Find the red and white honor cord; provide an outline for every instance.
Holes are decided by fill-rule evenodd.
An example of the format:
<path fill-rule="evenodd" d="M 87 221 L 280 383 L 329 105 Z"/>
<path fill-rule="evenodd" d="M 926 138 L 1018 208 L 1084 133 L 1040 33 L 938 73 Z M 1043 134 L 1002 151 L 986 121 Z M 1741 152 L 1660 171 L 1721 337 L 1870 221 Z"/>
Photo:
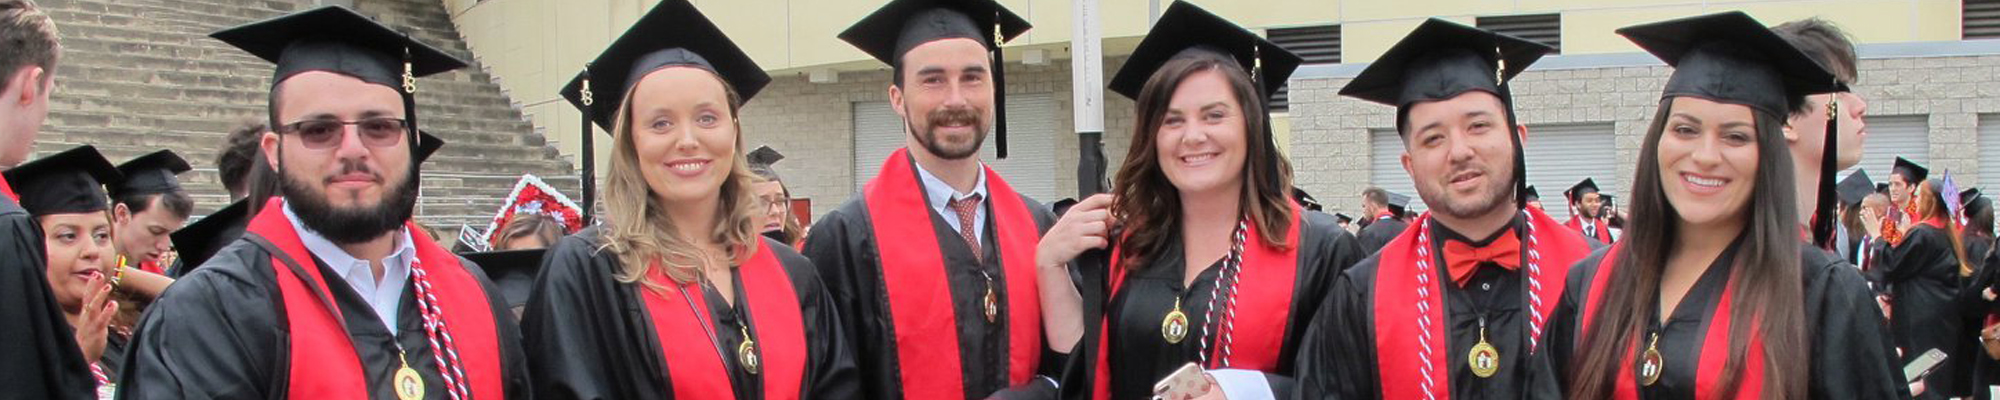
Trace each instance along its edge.
<path fill-rule="evenodd" d="M 1242 257 L 1246 240 L 1247 220 L 1240 220 L 1238 226 L 1233 235 L 1230 252 L 1226 256 L 1219 271 L 1211 295 L 1203 326 L 1203 334 L 1199 355 L 1203 368 L 1229 368 L 1233 345 L 1233 321 L 1235 316 L 1237 287 L 1234 283 L 1240 281 Z M 1220 353 L 1213 365 L 1210 364 L 1209 349 L 1212 341 Z M 1217 302 L 1224 297 L 1222 319 L 1216 319 Z M 1218 335 L 1210 333 L 1212 326 L 1222 334 Z"/>
<path fill-rule="evenodd" d="M 461 359 L 455 349 L 456 345 L 445 322 L 442 310 L 420 259 L 411 263 L 412 278 L 417 294 L 417 299 L 429 341 L 449 398 L 455 400 L 468 400 L 472 398 L 468 388 L 468 383 Z"/>
<path fill-rule="evenodd" d="M 1432 334 L 1431 326 L 1439 321 L 1431 321 L 1430 298 L 1434 288 L 1442 295 L 1442 286 L 1430 283 L 1435 276 L 1431 263 L 1432 256 L 1429 223 L 1431 213 L 1425 212 L 1416 222 L 1418 229 L 1417 237 L 1416 284 L 1419 336 L 1418 362 L 1420 374 L 1423 378 L 1420 384 L 1428 399 L 1436 399 L 1435 388 L 1439 385 L 1431 379 L 1433 368 L 1431 355 L 1439 345 L 1434 345 L 1436 339 Z M 1537 347 L 1546 317 L 1540 310 L 1543 300 L 1538 292 L 1541 287 L 1539 278 L 1541 271 L 1539 267 L 1540 256 L 1535 246 L 1537 242 L 1533 234 L 1533 221 L 1528 221 L 1522 231 L 1526 245 L 1524 252 L 1528 255 L 1527 276 L 1530 307 L 1530 353 Z M 1529 215 L 1528 210 L 1522 209 L 1522 215 Z"/>

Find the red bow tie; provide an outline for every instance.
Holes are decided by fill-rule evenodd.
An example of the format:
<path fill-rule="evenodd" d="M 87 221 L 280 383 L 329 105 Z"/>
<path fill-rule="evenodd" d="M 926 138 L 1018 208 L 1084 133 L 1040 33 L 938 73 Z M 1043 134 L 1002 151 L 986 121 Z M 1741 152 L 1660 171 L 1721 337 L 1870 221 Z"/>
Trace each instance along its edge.
<path fill-rule="evenodd" d="M 1492 262 L 1508 270 L 1517 270 L 1520 266 L 1520 248 L 1518 236 L 1508 233 L 1504 233 L 1491 243 L 1483 247 L 1478 247 L 1456 240 L 1447 240 L 1444 246 L 1444 258 L 1454 284 L 1462 286 L 1468 281 L 1478 265 L 1483 262 Z"/>

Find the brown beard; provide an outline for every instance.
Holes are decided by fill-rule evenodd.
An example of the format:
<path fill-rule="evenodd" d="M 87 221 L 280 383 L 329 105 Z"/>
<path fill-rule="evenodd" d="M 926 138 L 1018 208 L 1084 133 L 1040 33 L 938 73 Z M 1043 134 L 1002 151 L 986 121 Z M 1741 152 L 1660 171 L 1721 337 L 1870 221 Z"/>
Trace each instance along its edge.
<path fill-rule="evenodd" d="M 983 121 L 979 112 L 969 108 L 956 109 L 948 108 L 940 108 L 925 114 L 925 129 L 918 130 L 913 127 L 912 131 L 926 150 L 937 157 L 950 160 L 962 159 L 976 155 L 982 146 L 988 130 L 987 123 Z M 938 139 L 934 129 L 938 126 L 947 124 L 958 125 L 971 125 L 976 135 L 971 146 L 961 149 L 947 149 Z"/>

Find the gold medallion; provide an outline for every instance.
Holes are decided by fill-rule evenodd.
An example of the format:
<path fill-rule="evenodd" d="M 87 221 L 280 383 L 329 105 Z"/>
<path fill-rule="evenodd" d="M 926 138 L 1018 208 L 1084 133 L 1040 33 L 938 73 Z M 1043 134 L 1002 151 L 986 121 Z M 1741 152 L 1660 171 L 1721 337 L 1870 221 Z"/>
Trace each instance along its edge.
<path fill-rule="evenodd" d="M 399 400 L 419 400 L 425 398 L 425 389 L 423 380 L 417 372 L 410 367 L 405 356 L 399 353 L 399 357 L 404 357 L 401 367 L 396 371 L 393 382 L 395 392 Z"/>
<path fill-rule="evenodd" d="M 1489 378 L 1496 374 L 1500 367 L 1500 355 L 1497 349 L 1486 340 L 1485 330 L 1482 326 L 1480 333 L 1480 341 L 1471 348 L 1467 361 L 1473 372 L 1478 378 Z"/>
<path fill-rule="evenodd" d="M 998 299 L 990 280 L 989 280 L 985 294 L 983 298 L 983 309 L 987 322 L 991 323 L 996 322 L 998 311 Z"/>
<path fill-rule="evenodd" d="M 757 355 L 757 347 L 755 342 L 749 335 L 747 331 L 747 327 L 741 327 L 742 337 L 743 341 L 737 348 L 740 363 L 747 372 L 753 375 L 759 374 L 759 359 Z"/>
<path fill-rule="evenodd" d="M 1661 354 L 1657 349 L 1658 332 L 1654 332 L 1652 336 L 1651 342 L 1643 354 L 1641 363 L 1638 367 L 1638 372 L 1640 380 L 1643 386 L 1650 386 L 1656 383 L 1660 379 L 1663 374 L 1664 368 L 1664 362 Z"/>
<path fill-rule="evenodd" d="M 1163 319 L 1161 328 L 1163 337 L 1169 344 L 1178 344 L 1184 340 L 1188 332 L 1188 320 L 1186 314 L 1180 309 L 1180 300 L 1177 298 L 1174 307 Z"/>

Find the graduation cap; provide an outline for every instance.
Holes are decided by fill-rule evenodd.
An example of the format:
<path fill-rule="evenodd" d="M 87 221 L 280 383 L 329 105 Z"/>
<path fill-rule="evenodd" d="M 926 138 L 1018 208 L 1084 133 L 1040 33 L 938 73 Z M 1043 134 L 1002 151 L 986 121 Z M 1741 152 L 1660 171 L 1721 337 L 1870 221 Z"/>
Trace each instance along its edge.
<path fill-rule="evenodd" d="M 465 67 L 466 63 L 439 49 L 411 39 L 408 34 L 400 32 L 342 6 L 323 6 L 213 32 L 210 36 L 275 64 L 274 76 L 271 82 L 273 89 L 290 77 L 307 72 L 330 72 L 397 89 L 402 98 L 405 113 L 404 120 L 412 132 L 420 132 L 414 98 L 416 90 L 415 79 Z M 413 150 L 420 161 L 423 157 L 421 140 L 412 134 Z M 283 125 L 273 120 L 271 127 Z"/>
<path fill-rule="evenodd" d="M 519 306 L 525 304 L 533 288 L 533 283 L 542 263 L 545 249 L 527 249 L 464 253 L 459 255 L 479 266 L 488 277 L 497 287 L 509 307 Z"/>
<path fill-rule="evenodd" d="M 596 197 L 593 123 L 612 135 L 616 117 L 628 92 L 647 75 L 664 68 L 682 66 L 702 69 L 715 74 L 737 94 L 740 101 L 747 102 L 771 82 L 770 76 L 688 0 L 664 0 L 647 12 L 560 90 L 561 95 L 584 114 L 581 141 L 583 205 L 585 223 L 589 224 Z"/>
<path fill-rule="evenodd" d="M 109 193 L 114 196 L 161 194 L 183 190 L 176 175 L 192 170 L 192 166 L 171 150 L 161 150 L 128 161 L 116 167 L 123 176 L 123 179 L 108 186 Z"/>
<path fill-rule="evenodd" d="M 1005 86 L 1004 62 L 1001 45 L 1033 27 L 1025 20 L 994 0 L 891 0 L 888 4 L 870 14 L 838 35 L 839 39 L 847 42 L 873 57 L 901 71 L 903 55 L 915 47 L 938 40 L 969 39 L 980 43 L 989 49 L 992 86 L 994 90 L 995 136 L 996 153 L 999 158 L 1007 158 L 1007 134 L 1005 110 Z"/>
<path fill-rule="evenodd" d="M 1675 68 L 1664 89 L 1663 97 L 1695 97 L 1723 103 L 1744 105 L 1780 118 L 1789 114 L 1789 99 L 1807 95 L 1845 90 L 1832 73 L 1776 33 L 1743 12 L 1732 11 L 1631 26 L 1615 31 Z"/>
<path fill-rule="evenodd" d="M 108 211 L 110 202 L 102 183 L 120 181 L 122 177 L 118 170 L 91 145 L 84 145 L 22 164 L 4 172 L 5 180 L 12 184 L 19 197 L 19 204 L 30 214 L 36 216 Z"/>
<path fill-rule="evenodd" d="M 1132 99 L 1138 99 L 1145 84 L 1161 68 L 1175 59 L 1199 56 L 1205 53 L 1235 60 L 1245 71 L 1250 72 L 1265 101 L 1279 90 L 1303 62 L 1301 57 L 1275 43 L 1261 37 L 1257 34 L 1185 1 L 1176 1 L 1165 11 L 1109 83 L 1110 90 Z"/>
<path fill-rule="evenodd" d="M 245 199 L 233 202 L 227 206 L 171 233 L 170 238 L 176 251 L 178 267 L 170 268 L 170 276 L 177 278 L 182 277 L 211 258 L 224 247 L 240 238 L 246 229 L 249 218 L 249 201 Z"/>
<path fill-rule="evenodd" d="M 1589 193 L 1599 193 L 1600 189 L 1594 182 L 1593 178 L 1586 178 L 1563 192 L 1564 197 L 1573 203 L 1581 201 L 1582 195 Z"/>
<path fill-rule="evenodd" d="M 1367 67 L 1340 91 L 1341 95 L 1397 107 L 1397 128 L 1401 135 L 1411 106 L 1421 102 L 1446 100 L 1474 91 L 1489 92 L 1501 100 L 1509 126 L 1516 122 L 1508 82 L 1544 56 L 1555 51 L 1553 47 L 1531 40 L 1431 17 Z M 1518 135 L 1510 135 L 1514 150 L 1514 188 L 1518 205 L 1525 206 L 1526 169 L 1524 148 Z"/>
<path fill-rule="evenodd" d="M 424 131 L 418 131 L 418 143 L 416 147 L 416 154 L 414 160 L 419 165 L 425 162 L 445 145 L 445 141 L 441 138 Z"/>
<path fill-rule="evenodd" d="M 1840 181 L 1838 185 L 1838 193 L 1839 199 L 1843 205 L 1851 206 L 1862 202 L 1866 197 L 1874 192 L 1875 185 L 1864 170 L 1858 170 Z"/>
<path fill-rule="evenodd" d="M 1386 192 L 1387 196 L 1387 205 L 1391 212 L 1399 218 L 1403 216 L 1411 199 L 1409 196 L 1394 192 Z"/>
<path fill-rule="evenodd" d="M 585 111 L 592 121 L 609 133 L 615 126 L 615 118 L 628 92 L 646 76 L 661 69 L 679 66 L 698 68 L 714 73 L 733 89 L 742 101 L 748 101 L 771 82 L 771 77 L 717 26 L 687 0 L 666 0 L 659 3 L 637 21 L 586 66 L 585 70 L 563 87 L 560 92 L 573 106 Z"/>
<path fill-rule="evenodd" d="M 1983 196 L 1982 192 L 1977 188 L 1968 188 L 1960 193 L 1960 200 L 1963 204 L 1962 215 L 1969 218 L 1974 214 L 1990 210 L 1992 206 L 1991 200 Z M 1984 229 L 1987 227 L 1979 227 Z"/>
<path fill-rule="evenodd" d="M 1928 179 L 1929 169 L 1922 165 L 1903 157 L 1899 156 L 1894 162 L 1892 169 L 1892 173 L 1904 175 L 1908 183 L 1913 185 Z"/>
<path fill-rule="evenodd" d="M 785 156 L 769 146 L 760 146 L 746 154 L 749 169 L 754 173 L 767 179 L 776 180 L 781 180 L 776 171 L 772 168 L 773 164 L 785 158 Z"/>
<path fill-rule="evenodd" d="M 1354 220 L 1352 217 L 1342 213 L 1335 213 L 1334 216 L 1339 223 L 1344 224 L 1350 223 Z"/>
<path fill-rule="evenodd" d="M 1301 188 L 1293 187 L 1292 192 L 1293 199 L 1299 203 L 1304 209 L 1312 211 L 1319 211 L 1323 209 L 1323 205 L 1308 193 Z"/>
<path fill-rule="evenodd" d="M 1539 193 L 1536 187 L 1532 185 L 1529 185 L 1523 191 L 1523 197 L 1524 201 L 1532 202 L 1540 200 Z"/>

